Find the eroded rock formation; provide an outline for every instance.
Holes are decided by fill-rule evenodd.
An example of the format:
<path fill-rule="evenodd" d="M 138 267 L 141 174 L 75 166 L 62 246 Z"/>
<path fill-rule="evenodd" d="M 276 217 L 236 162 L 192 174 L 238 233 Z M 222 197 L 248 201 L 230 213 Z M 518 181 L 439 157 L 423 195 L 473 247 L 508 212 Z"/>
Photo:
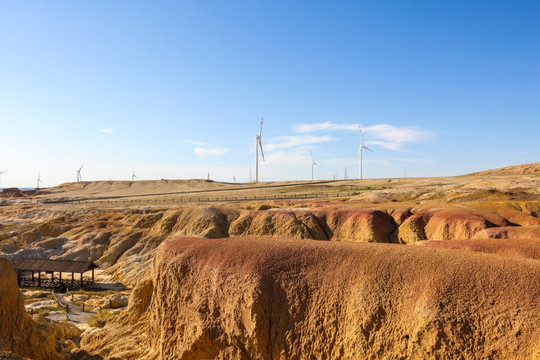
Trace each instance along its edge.
<path fill-rule="evenodd" d="M 500 358 L 525 359 L 540 356 L 540 264 L 535 260 L 456 250 L 386 244 L 338 243 L 260 238 L 203 239 L 180 238 L 163 242 L 155 259 L 151 280 L 143 281 L 133 295 L 129 310 L 84 343 L 85 347 L 106 356 L 118 356 L 120 350 L 124 359 L 192 359 L 205 358 L 228 359 L 292 359 L 309 357 L 321 359 L 396 358 Z M 137 328 L 136 338 L 145 344 L 136 352 L 104 345 L 124 332 L 130 333 Z"/>
<path fill-rule="evenodd" d="M 131 209 L 55 210 L 36 209 L 19 213 L 9 213 L 0 230 L 0 254 L 12 257 L 44 257 L 75 260 L 93 260 L 115 280 L 134 285 L 141 273 L 151 262 L 156 249 L 164 240 L 176 236 L 192 236 L 210 238 L 255 236 L 342 241 L 394 243 L 410 244 L 424 240 L 441 240 L 479 238 L 527 238 L 539 236 L 537 215 L 540 207 L 539 203 L 530 201 L 494 205 L 492 211 L 481 209 L 458 207 L 413 208 L 401 207 L 384 210 L 356 208 L 351 205 L 339 207 L 319 207 L 295 209 L 292 203 L 256 208 L 269 208 L 265 210 L 244 209 L 221 207 L 203 207 Z"/>
<path fill-rule="evenodd" d="M 35 321 L 26 313 L 22 296 L 20 295 L 15 274 L 8 260 L 4 258 L 0 258 L 0 350 L 12 353 L 19 356 L 45 360 L 52 359 L 64 359 L 61 355 L 63 348 L 56 342 L 60 339 L 78 337 L 81 332 L 75 327 L 68 324 L 59 324 L 43 319 Z"/>

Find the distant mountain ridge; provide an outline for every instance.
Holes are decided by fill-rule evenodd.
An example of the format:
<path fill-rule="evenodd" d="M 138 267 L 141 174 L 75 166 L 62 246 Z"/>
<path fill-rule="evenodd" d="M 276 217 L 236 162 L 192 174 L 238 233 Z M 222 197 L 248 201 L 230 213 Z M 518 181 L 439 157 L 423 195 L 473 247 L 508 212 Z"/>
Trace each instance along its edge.
<path fill-rule="evenodd" d="M 479 176 L 477 175 L 521 175 L 540 174 L 540 162 L 535 162 L 537 163 L 532 163 L 519 165 L 509 166 L 501 168 L 495 169 L 491 169 L 473 173 L 467 175 Z"/>

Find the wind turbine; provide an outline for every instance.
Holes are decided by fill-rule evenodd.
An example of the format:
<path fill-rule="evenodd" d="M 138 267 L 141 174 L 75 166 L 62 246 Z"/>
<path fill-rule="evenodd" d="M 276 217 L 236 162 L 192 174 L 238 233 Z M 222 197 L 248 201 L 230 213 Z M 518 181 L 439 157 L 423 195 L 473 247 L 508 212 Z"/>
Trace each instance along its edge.
<path fill-rule="evenodd" d="M 41 179 L 40 178 L 40 173 L 38 173 L 37 185 L 36 189 L 40 189 L 40 183 L 42 183 Z"/>
<path fill-rule="evenodd" d="M 134 180 L 139 178 L 135 175 L 134 167 L 133 165 L 132 175 L 131 179 L 133 180 L 131 181 L 136 181 Z"/>
<path fill-rule="evenodd" d="M 373 151 L 365 146 L 363 142 L 363 138 L 361 129 L 359 126 L 359 130 L 361 139 L 361 143 L 357 156 L 359 156 L 359 177 L 361 181 L 363 179 L 362 168 L 362 153 L 363 149 L 365 149 L 371 152 L 373 152 Z"/>
<path fill-rule="evenodd" d="M 0 171 L 0 181 L 1 179 L 1 175 L 6 172 L 8 171 L 6 170 L 2 171 Z"/>
<path fill-rule="evenodd" d="M 311 161 L 312 159 L 311 168 L 311 176 L 312 174 L 311 178 L 313 179 L 311 179 L 313 182 L 314 178 L 314 166 L 319 166 L 318 164 L 314 162 L 313 154 L 311 151 Z"/>
<path fill-rule="evenodd" d="M 79 169 L 77 171 L 77 182 L 83 181 L 82 180 L 81 171 L 84 165 L 84 162 Z"/>
<path fill-rule="evenodd" d="M 261 137 L 262 131 L 263 122 L 263 118 L 261 118 L 260 130 L 258 135 L 256 135 L 256 177 L 255 182 L 259 182 L 258 173 L 258 150 L 260 146 L 260 148 L 263 162 L 264 161 L 264 155 L 263 150 Z"/>

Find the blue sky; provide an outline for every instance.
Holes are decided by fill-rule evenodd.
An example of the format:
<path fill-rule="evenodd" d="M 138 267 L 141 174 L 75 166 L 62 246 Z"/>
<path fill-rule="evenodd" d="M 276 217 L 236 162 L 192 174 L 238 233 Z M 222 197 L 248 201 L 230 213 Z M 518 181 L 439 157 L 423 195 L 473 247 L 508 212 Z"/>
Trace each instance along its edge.
<path fill-rule="evenodd" d="M 501 166 L 540 161 L 539 131 L 540 127 L 540 6 L 535 2 L 405 1 L 186 1 L 102 1 L 80 2 L 54 1 L 7 1 L 0 3 L 0 171 L 9 170 L 1 175 L 0 186 L 32 187 L 40 172 L 45 187 L 76 180 L 76 171 L 83 162 L 82 180 L 128 180 L 134 167 L 139 179 L 182 179 L 210 177 L 220 181 L 249 181 L 250 166 L 255 173 L 255 135 L 264 116 L 263 143 L 266 161 L 259 166 L 262 181 L 306 179 L 311 178 L 311 151 L 320 167 L 314 170 L 317 179 L 343 178 L 345 167 L 350 178 L 358 176 L 359 124 L 363 129 L 365 144 L 375 152 L 364 152 L 364 177 L 391 177 L 412 176 L 456 175 Z"/>

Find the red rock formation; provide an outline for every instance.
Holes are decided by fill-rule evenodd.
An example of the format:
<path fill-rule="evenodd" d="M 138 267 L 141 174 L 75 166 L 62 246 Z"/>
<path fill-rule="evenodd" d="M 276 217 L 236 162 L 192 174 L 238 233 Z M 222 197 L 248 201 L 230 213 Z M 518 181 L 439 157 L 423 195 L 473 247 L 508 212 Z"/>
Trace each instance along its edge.
<path fill-rule="evenodd" d="M 432 240 L 466 239 L 470 239 L 478 232 L 487 228 L 498 226 L 507 226 L 511 224 L 505 219 L 493 213 L 477 211 L 452 209 L 440 211 L 433 215 L 425 227 L 425 234 L 427 239 Z"/>
<path fill-rule="evenodd" d="M 411 216 L 412 216 L 412 213 L 410 209 L 406 208 L 400 208 L 402 209 L 397 209 L 391 212 L 391 215 L 399 227 L 405 220 Z"/>
<path fill-rule="evenodd" d="M 404 244 L 408 244 L 427 239 L 425 232 L 425 227 L 433 214 L 429 211 L 423 210 L 416 213 L 409 217 L 399 226 L 398 233 L 398 239 L 400 243 Z"/>
<path fill-rule="evenodd" d="M 397 226 L 393 218 L 385 212 L 378 210 L 337 210 L 331 211 L 312 212 L 319 218 L 325 232 L 330 240 L 335 241 L 379 242 L 382 243 L 393 242 L 397 242 L 397 238 L 395 233 Z"/>

